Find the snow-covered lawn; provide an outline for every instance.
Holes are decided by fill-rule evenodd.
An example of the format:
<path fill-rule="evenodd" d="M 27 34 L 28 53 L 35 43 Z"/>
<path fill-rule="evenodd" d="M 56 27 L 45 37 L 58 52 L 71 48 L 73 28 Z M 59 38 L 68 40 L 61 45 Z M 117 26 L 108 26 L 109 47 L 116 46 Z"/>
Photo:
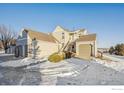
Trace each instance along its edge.
<path fill-rule="evenodd" d="M 117 64 L 117 62 L 109 62 L 102 60 L 93 58 L 95 59 L 88 61 L 76 58 L 72 58 L 64 60 L 58 63 L 52 63 L 47 60 L 47 58 L 43 59 L 39 59 L 23 58 L 25 59 L 13 60 L 12 62 L 12 60 L 5 62 L 0 63 L 0 84 L 6 84 L 25 85 L 124 85 L 124 75 L 123 71 L 124 67 L 124 64 L 122 63 Z"/>
<path fill-rule="evenodd" d="M 57 81 L 58 80 L 57 84 L 60 85 L 123 85 L 124 83 L 124 79 L 123 81 L 124 75 L 124 74 L 115 70 L 111 68 L 109 68 L 105 66 L 92 61 L 88 62 L 87 62 L 83 60 L 73 58 L 68 60 L 70 61 L 68 62 L 72 62 L 71 63 L 76 65 L 78 70 L 78 74 L 79 73 L 76 77 L 64 77 L 66 78 L 58 77 Z"/>
<path fill-rule="evenodd" d="M 120 62 L 124 62 L 124 56 L 115 55 L 111 55 L 108 53 L 104 53 L 103 56 L 105 58 L 107 58 L 113 61 Z"/>
<path fill-rule="evenodd" d="M 101 64 L 105 66 L 116 70 L 116 71 L 123 72 L 124 74 L 124 56 L 111 55 L 107 53 L 105 53 L 104 55 L 103 53 L 103 58 L 104 60 L 99 59 L 97 58 L 93 58 L 94 62 L 97 63 Z"/>

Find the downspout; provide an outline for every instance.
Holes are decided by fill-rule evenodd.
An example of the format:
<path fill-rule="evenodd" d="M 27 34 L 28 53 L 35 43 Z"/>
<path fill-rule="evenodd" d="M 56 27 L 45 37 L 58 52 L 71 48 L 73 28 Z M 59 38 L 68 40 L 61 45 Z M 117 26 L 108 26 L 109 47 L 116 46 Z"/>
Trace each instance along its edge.
<path fill-rule="evenodd" d="M 91 48 L 91 56 L 93 56 L 93 48 L 92 50 L 93 46 L 94 45 L 90 44 Z"/>

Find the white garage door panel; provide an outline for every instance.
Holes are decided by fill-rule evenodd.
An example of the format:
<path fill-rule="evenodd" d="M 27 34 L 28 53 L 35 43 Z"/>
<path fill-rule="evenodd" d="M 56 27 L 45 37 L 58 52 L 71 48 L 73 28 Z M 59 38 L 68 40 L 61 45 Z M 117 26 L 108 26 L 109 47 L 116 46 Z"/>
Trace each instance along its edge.
<path fill-rule="evenodd" d="M 88 44 L 80 44 L 79 47 L 79 58 L 88 59 L 90 59 L 91 55 L 91 46 Z"/>

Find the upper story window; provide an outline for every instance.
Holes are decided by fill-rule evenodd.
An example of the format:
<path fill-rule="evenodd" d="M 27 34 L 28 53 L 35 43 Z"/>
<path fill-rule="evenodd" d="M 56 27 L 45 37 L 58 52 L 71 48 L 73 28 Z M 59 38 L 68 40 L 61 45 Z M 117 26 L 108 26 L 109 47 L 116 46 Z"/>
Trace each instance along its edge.
<path fill-rule="evenodd" d="M 81 37 L 81 33 L 79 33 L 78 36 Z"/>
<path fill-rule="evenodd" d="M 65 34 L 66 33 L 62 32 L 62 39 L 65 39 Z"/>

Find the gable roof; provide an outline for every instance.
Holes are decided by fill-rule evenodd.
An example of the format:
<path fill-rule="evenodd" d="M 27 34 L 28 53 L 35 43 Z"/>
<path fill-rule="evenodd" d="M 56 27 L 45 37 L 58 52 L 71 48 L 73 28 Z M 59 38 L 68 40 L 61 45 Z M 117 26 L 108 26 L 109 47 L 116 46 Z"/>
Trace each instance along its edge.
<path fill-rule="evenodd" d="M 62 28 L 62 29 L 67 32 L 71 32 L 69 30 L 60 26 L 58 27 Z"/>
<path fill-rule="evenodd" d="M 46 33 L 34 31 L 30 29 L 24 29 L 24 31 L 26 31 L 31 39 L 37 38 L 35 39 L 39 40 L 44 41 L 55 43 L 56 43 L 55 38 L 54 40 L 53 36 L 46 34 Z"/>
<path fill-rule="evenodd" d="M 79 29 L 72 31 L 68 30 L 70 29 L 66 29 L 63 27 L 58 25 L 58 27 L 57 25 L 55 29 L 58 29 L 59 28 L 66 32 L 71 33 L 79 32 L 83 32 L 87 30 L 85 29 Z"/>
<path fill-rule="evenodd" d="M 63 28 L 63 27 L 58 25 L 57 27 L 56 25 L 55 31 L 57 29 L 61 29 L 66 32 L 71 32 L 67 29 Z"/>
<path fill-rule="evenodd" d="M 50 36 L 53 37 L 56 42 L 61 43 L 51 34 L 53 33 L 49 33 Z"/>
<path fill-rule="evenodd" d="M 81 36 L 80 37 L 78 40 L 77 38 L 77 42 L 80 41 L 95 41 L 96 39 L 96 34 L 90 34 Z"/>

